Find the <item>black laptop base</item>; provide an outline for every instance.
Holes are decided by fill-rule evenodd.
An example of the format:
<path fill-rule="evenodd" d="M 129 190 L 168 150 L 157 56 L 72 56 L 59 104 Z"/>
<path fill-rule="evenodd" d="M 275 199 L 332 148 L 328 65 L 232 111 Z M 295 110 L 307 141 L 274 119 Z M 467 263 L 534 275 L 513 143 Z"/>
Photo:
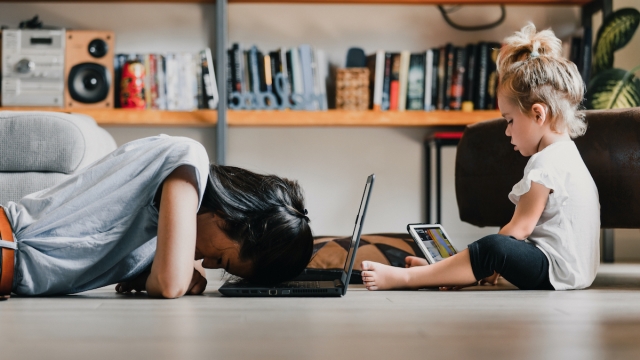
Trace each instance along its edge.
<path fill-rule="evenodd" d="M 339 297 L 343 295 L 344 287 L 339 279 L 332 281 L 294 281 L 283 283 L 273 287 L 261 287 L 242 281 L 235 283 L 230 287 L 224 286 L 218 289 L 220 293 L 227 296 L 244 297 L 263 297 L 267 296 L 280 297 Z"/>

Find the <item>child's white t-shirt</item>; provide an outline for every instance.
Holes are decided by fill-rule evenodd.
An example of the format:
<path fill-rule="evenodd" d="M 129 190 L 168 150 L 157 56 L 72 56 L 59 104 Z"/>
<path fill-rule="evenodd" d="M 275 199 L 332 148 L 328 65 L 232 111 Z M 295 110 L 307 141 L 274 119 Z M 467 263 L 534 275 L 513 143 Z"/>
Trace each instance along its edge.
<path fill-rule="evenodd" d="M 599 238 L 600 230 L 600 208 L 598 190 L 573 141 L 561 141 L 552 144 L 532 156 L 525 167 L 523 179 L 514 186 L 508 198 L 517 206 L 521 196 L 529 191 L 532 181 L 540 184 L 552 190 L 540 219 L 531 234 L 526 241 L 531 242 L 544 252 L 549 261 L 549 276 L 550 282 L 556 290 L 581 289 L 590 286 L 595 278 L 600 260 Z"/>

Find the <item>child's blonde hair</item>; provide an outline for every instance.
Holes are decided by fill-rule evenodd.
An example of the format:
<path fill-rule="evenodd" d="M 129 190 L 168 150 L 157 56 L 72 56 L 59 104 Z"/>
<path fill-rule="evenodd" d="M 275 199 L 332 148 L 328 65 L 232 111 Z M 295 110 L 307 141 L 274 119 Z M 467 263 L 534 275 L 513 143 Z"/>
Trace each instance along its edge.
<path fill-rule="evenodd" d="M 530 23 L 510 37 L 506 38 L 497 58 L 497 68 L 500 80 L 499 89 L 500 93 L 519 106 L 520 110 L 525 114 L 530 114 L 533 104 L 540 103 L 547 105 L 551 130 L 558 132 L 567 131 L 572 138 L 583 135 L 587 127 L 583 114 L 577 112 L 583 99 L 585 86 L 576 65 L 562 56 L 562 43 L 550 29 L 537 32 L 534 24 Z"/>

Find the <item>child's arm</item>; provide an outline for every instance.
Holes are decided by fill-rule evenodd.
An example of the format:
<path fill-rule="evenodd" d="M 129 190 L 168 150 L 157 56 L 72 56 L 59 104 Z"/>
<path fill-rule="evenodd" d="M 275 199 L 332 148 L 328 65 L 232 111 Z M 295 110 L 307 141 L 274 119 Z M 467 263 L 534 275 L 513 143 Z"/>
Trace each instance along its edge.
<path fill-rule="evenodd" d="M 540 184 L 532 181 L 530 190 L 521 196 L 511 221 L 500 230 L 499 234 L 515 237 L 517 239 L 524 240 L 529 236 L 535 227 L 546 205 L 551 190 Z"/>
<path fill-rule="evenodd" d="M 146 290 L 150 296 L 169 298 L 176 298 L 182 296 L 189 290 L 194 272 L 194 256 L 196 237 L 196 222 L 198 199 L 197 184 L 192 167 L 182 166 L 172 172 L 165 180 L 162 186 L 158 224 L 157 249 L 150 273 L 146 283 Z"/>

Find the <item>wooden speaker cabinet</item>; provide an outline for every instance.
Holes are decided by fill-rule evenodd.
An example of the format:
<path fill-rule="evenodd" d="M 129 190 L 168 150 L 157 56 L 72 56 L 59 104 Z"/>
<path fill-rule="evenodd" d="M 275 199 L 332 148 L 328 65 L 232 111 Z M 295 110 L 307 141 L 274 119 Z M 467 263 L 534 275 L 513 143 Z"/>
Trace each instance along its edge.
<path fill-rule="evenodd" d="M 114 108 L 114 91 L 114 51 L 115 37 L 113 31 L 67 30 L 66 35 L 65 66 L 65 108 Z"/>

